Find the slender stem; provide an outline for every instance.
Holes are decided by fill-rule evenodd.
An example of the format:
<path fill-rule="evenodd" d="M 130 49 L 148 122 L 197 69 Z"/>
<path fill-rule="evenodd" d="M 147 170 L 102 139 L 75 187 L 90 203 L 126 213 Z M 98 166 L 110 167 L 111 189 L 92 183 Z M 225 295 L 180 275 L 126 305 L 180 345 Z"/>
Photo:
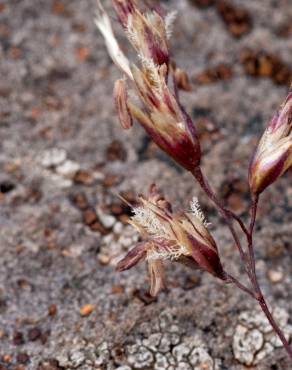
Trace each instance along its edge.
<path fill-rule="evenodd" d="M 249 263 L 247 260 L 239 239 L 233 227 L 231 219 L 230 214 L 224 207 L 221 201 L 218 199 L 208 183 L 207 179 L 204 176 L 200 168 L 196 167 L 192 173 L 198 182 L 201 187 L 209 198 L 211 200 L 214 202 L 229 228 L 235 242 L 236 246 L 238 249 L 245 268 L 247 274 L 251 279 L 251 273 Z"/>
<path fill-rule="evenodd" d="M 254 293 L 254 292 L 244 285 L 234 277 L 231 275 L 227 273 L 226 272 L 227 276 L 227 282 L 233 283 L 235 285 L 240 289 L 251 296 L 252 298 L 256 300 L 258 299 L 258 295 Z"/>
<path fill-rule="evenodd" d="M 274 319 L 272 314 L 268 307 L 258 282 L 256 272 L 254 251 L 253 244 L 253 235 L 256 218 L 258 199 L 258 195 L 254 198 L 251 209 L 251 219 L 248 231 L 240 219 L 240 218 L 225 208 L 222 202 L 217 197 L 210 186 L 208 182 L 203 175 L 201 170 L 198 166 L 192 173 L 201 187 L 209 198 L 217 207 L 229 228 L 239 252 L 247 274 L 255 291 L 252 291 L 237 280 L 237 279 L 230 275 L 228 275 L 228 281 L 233 283 L 240 289 L 251 296 L 252 298 L 257 300 L 263 312 L 267 318 L 273 329 L 278 336 L 289 356 L 292 360 L 292 349 L 289 344 L 282 331 Z M 235 219 L 239 224 L 247 237 L 248 243 L 249 258 L 247 260 L 239 239 L 235 231 L 231 219 Z"/>
<path fill-rule="evenodd" d="M 248 246 L 250 262 L 251 267 L 254 279 L 257 281 L 255 263 L 255 258 L 253 244 L 253 233 L 256 219 L 257 209 L 259 199 L 259 195 L 256 195 L 253 200 L 251 208 L 251 217 L 248 235 Z"/>
<path fill-rule="evenodd" d="M 268 307 L 257 279 L 256 269 L 255 262 L 255 257 L 253 245 L 253 235 L 256 218 L 258 202 L 260 197 L 255 196 L 252 203 L 251 212 L 251 218 L 250 222 L 249 231 L 248 245 L 250 262 L 252 275 L 252 284 L 256 293 L 259 304 L 263 312 L 266 316 L 268 320 L 275 332 L 278 336 L 291 359 L 292 359 L 292 349 L 289 344 L 282 331 L 274 319 L 273 316 Z"/>
<path fill-rule="evenodd" d="M 224 209 L 228 214 L 229 212 L 229 215 L 237 221 L 240 226 L 242 230 L 245 234 L 248 239 L 248 230 L 241 219 L 240 218 L 239 216 L 238 216 L 233 212 L 232 211 L 225 208 Z"/>
<path fill-rule="evenodd" d="M 267 305 L 264 297 L 260 289 L 259 294 L 258 301 L 262 310 L 266 316 L 269 322 L 281 341 L 284 347 L 291 359 L 292 361 L 292 349 L 279 326 L 278 325 L 275 321 Z"/>
<path fill-rule="evenodd" d="M 207 181 L 204 177 L 200 168 L 198 166 L 192 173 L 197 180 L 200 184 L 200 185 L 204 184 L 205 189 L 203 189 L 206 193 L 207 187 L 209 192 L 213 193 L 211 194 L 207 194 L 212 201 L 216 204 L 224 218 L 228 217 L 228 219 L 232 218 L 237 221 L 242 230 L 248 239 L 249 233 L 249 232 L 240 217 L 230 210 L 225 208 L 225 207 L 221 200 L 217 198 Z"/>

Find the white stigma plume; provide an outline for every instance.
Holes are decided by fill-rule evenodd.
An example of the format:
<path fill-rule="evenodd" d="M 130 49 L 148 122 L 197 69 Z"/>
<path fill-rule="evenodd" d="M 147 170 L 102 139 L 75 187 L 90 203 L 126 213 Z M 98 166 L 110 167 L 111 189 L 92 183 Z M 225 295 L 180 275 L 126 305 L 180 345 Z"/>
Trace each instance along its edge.
<path fill-rule="evenodd" d="M 197 197 L 193 197 L 192 201 L 190 202 L 190 206 L 192 214 L 200 220 L 205 227 L 208 227 L 212 224 L 208 222 L 202 210 Z"/>

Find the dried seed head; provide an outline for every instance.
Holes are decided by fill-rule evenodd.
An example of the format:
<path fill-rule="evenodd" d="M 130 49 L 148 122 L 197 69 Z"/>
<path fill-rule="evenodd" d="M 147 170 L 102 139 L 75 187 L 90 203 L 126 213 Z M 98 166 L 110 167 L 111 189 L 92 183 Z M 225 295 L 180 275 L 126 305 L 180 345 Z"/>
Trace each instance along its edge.
<path fill-rule="evenodd" d="M 174 72 L 169 67 L 169 60 L 168 37 L 175 14 L 170 14 L 164 17 L 159 11 L 153 9 L 143 13 L 138 9 L 136 0 L 112 0 L 121 22 L 130 41 L 136 50 L 141 64 L 140 68 L 134 65 L 130 66 L 129 62 L 120 49 L 112 30 L 109 18 L 99 2 L 97 19 L 96 23 L 104 37 L 109 53 L 113 60 L 133 82 L 143 105 L 142 109 L 132 102 L 127 100 L 125 83 L 118 82 L 115 91 L 116 102 L 122 126 L 128 129 L 132 124 L 131 117 L 136 118 L 157 145 L 183 167 L 190 171 L 200 165 L 201 153 L 200 145 L 194 124 L 180 103 L 175 88 L 173 92 L 168 85 L 169 74 Z M 179 83 L 183 88 L 188 89 L 188 83 L 187 76 L 182 70 L 178 70 Z"/>
<path fill-rule="evenodd" d="M 133 117 L 137 119 L 156 144 L 182 166 L 191 171 L 200 164 L 201 154 L 200 145 L 194 125 L 191 119 L 186 113 L 179 102 L 176 95 L 170 89 L 166 82 L 167 76 L 167 70 L 166 65 L 159 66 L 149 61 L 144 61 L 142 71 L 135 66 L 132 66 L 132 74 L 141 100 L 142 100 L 146 113 L 133 104 L 129 104 L 129 109 Z"/>
<path fill-rule="evenodd" d="M 252 193 L 258 195 L 285 173 L 292 166 L 292 92 L 291 90 L 285 101 L 270 122 L 259 143 L 250 165 L 249 172 L 249 182 Z"/>
<path fill-rule="evenodd" d="M 186 213 L 174 214 L 171 209 L 171 205 L 165 199 L 155 186 L 151 186 L 149 195 L 148 197 L 140 196 L 140 206 L 133 209 L 134 214 L 129 221 L 141 234 L 145 241 L 134 248 L 128 254 L 118 265 L 118 270 L 121 271 L 130 268 L 143 259 L 146 259 L 149 265 L 151 280 L 151 294 L 155 294 L 164 286 L 163 267 L 163 261 L 167 260 L 180 262 L 187 261 L 187 265 L 196 266 L 210 273 L 216 277 L 225 280 L 226 276 L 221 264 L 216 244 L 206 226 L 206 220 L 196 200 L 191 203 L 192 212 Z"/>

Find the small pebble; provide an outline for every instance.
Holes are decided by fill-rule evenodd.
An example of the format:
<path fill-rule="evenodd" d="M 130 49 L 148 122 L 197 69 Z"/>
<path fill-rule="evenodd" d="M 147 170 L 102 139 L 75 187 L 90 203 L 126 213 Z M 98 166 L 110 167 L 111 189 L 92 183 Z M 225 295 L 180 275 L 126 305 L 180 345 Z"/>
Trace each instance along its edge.
<path fill-rule="evenodd" d="M 93 174 L 94 178 L 96 181 L 100 181 L 104 180 L 105 176 L 104 173 L 103 173 L 99 171 L 95 171 Z"/>
<path fill-rule="evenodd" d="M 122 231 L 124 226 L 123 225 L 121 222 L 116 222 L 113 228 L 113 232 L 116 234 L 120 234 Z"/>
<path fill-rule="evenodd" d="M 66 160 L 65 162 L 58 166 L 57 165 L 56 171 L 58 174 L 67 178 L 73 178 L 79 169 L 80 169 L 80 165 L 76 162 L 70 160 Z"/>
<path fill-rule="evenodd" d="M 92 173 L 86 170 L 79 169 L 76 173 L 74 177 L 74 182 L 78 184 L 89 186 L 93 184 L 95 182 L 95 178 Z"/>
<path fill-rule="evenodd" d="M 97 216 L 95 210 L 91 208 L 87 208 L 83 213 L 83 220 L 86 225 L 90 225 L 96 222 L 97 220 Z"/>
<path fill-rule="evenodd" d="M 31 329 L 28 332 L 28 338 L 30 341 L 34 341 L 38 340 L 41 336 L 42 334 L 40 329 L 36 327 Z"/>
<path fill-rule="evenodd" d="M 80 192 L 80 193 L 75 194 L 70 197 L 74 205 L 81 210 L 88 208 L 89 204 L 85 194 Z"/>
<path fill-rule="evenodd" d="M 114 140 L 108 147 L 106 151 L 106 156 L 108 161 L 114 161 L 118 160 L 125 161 L 127 157 L 127 153 L 124 147 L 123 146 L 122 142 L 118 140 Z"/>
<path fill-rule="evenodd" d="M 123 286 L 119 285 L 115 285 L 113 286 L 112 287 L 112 293 L 115 294 L 120 294 L 124 293 L 125 290 Z"/>
<path fill-rule="evenodd" d="M 54 182 L 57 187 L 63 189 L 69 188 L 73 185 L 71 179 L 67 179 L 63 177 L 58 174 L 52 173 L 54 174 L 50 174 L 50 180 Z"/>
<path fill-rule="evenodd" d="M 91 304 L 87 304 L 83 306 L 80 310 L 80 314 L 82 317 L 86 317 L 88 316 L 94 311 L 95 307 L 95 306 Z"/>
<path fill-rule="evenodd" d="M 108 265 L 110 261 L 110 257 L 107 255 L 103 254 L 99 254 L 98 257 L 98 261 L 103 265 Z"/>
<path fill-rule="evenodd" d="M 228 30 L 233 37 L 239 38 L 251 31 L 252 25 L 252 18 L 250 14 L 246 9 L 236 6 L 231 2 L 227 0 L 219 0 L 217 3 L 217 9 L 219 14 L 226 25 Z"/>
<path fill-rule="evenodd" d="M 23 364 L 27 364 L 29 361 L 29 356 L 25 353 L 19 353 L 17 356 L 17 362 Z"/>
<path fill-rule="evenodd" d="M 2 358 L 3 362 L 7 363 L 11 363 L 12 361 L 12 356 L 8 354 L 4 354 Z"/>
<path fill-rule="evenodd" d="M 283 272 L 281 271 L 273 270 L 269 270 L 268 273 L 268 277 L 271 282 L 275 284 L 280 282 L 282 281 L 284 276 L 283 277 Z"/>
<path fill-rule="evenodd" d="M 100 222 L 102 223 L 104 227 L 109 228 L 113 227 L 116 221 L 115 217 L 108 215 L 104 213 L 100 210 L 98 210 L 98 214 Z"/>
<path fill-rule="evenodd" d="M 24 344 L 24 338 L 22 333 L 20 332 L 15 332 L 13 338 L 13 344 L 16 345 L 20 345 Z"/>
<path fill-rule="evenodd" d="M 134 241 L 132 237 L 121 236 L 120 240 L 119 241 L 121 245 L 125 247 L 129 247 L 132 246 L 135 241 Z"/>
<path fill-rule="evenodd" d="M 91 231 L 96 232 L 98 232 L 102 234 L 103 235 L 107 235 L 109 232 L 109 230 L 104 227 L 99 221 L 95 221 L 97 222 L 92 223 L 90 226 Z"/>
<path fill-rule="evenodd" d="M 107 188 L 112 187 L 112 186 L 120 184 L 123 180 L 122 176 L 115 175 L 111 174 L 107 174 L 109 175 L 106 175 L 103 181 L 104 186 Z"/>

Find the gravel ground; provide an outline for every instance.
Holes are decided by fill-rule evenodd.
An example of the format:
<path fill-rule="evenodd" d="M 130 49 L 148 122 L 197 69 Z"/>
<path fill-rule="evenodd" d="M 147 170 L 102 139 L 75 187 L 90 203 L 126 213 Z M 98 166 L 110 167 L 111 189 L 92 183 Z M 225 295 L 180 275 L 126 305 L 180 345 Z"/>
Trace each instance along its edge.
<path fill-rule="evenodd" d="M 189 175 L 181 170 L 152 144 L 137 124 L 128 133 L 120 130 L 112 100 L 112 87 L 119 74 L 107 55 L 102 39 L 93 23 L 95 0 L 8 0 L 0 3 L 0 257 L 0 369 L 54 370 L 59 369 L 160 369 L 235 370 L 248 369 L 270 370 L 291 369 L 286 354 L 271 333 L 269 327 L 251 300 L 242 293 L 200 272 L 195 273 L 173 264 L 168 269 L 168 289 L 153 300 L 148 293 L 149 283 L 145 265 L 119 275 L 114 269 L 116 262 L 137 240 L 137 234 L 124 221 L 130 210 L 119 201 L 116 192 L 131 200 L 155 181 L 178 208 L 185 208 L 193 196 L 198 196 L 212 226 L 226 268 L 235 274 L 244 275 L 229 234 L 220 218 Z M 172 38 L 172 49 L 178 65 L 187 69 L 193 81 L 193 91 L 182 94 L 182 99 L 198 125 L 204 152 L 203 167 L 214 187 L 232 209 L 247 220 L 248 212 L 247 165 L 253 148 L 267 121 L 286 94 L 292 54 L 292 9 L 290 0 L 232 0 L 233 6 L 246 8 L 248 14 L 224 23 L 220 6 L 199 7 L 200 0 L 169 0 L 164 4 L 179 11 Z M 290 172 L 264 194 L 261 201 L 256 233 L 256 252 L 259 279 L 270 304 L 287 335 L 292 335 L 291 251 L 292 192 Z M 246 62 L 247 47 L 253 68 Z M 261 57 L 269 61 L 261 65 Z"/>

